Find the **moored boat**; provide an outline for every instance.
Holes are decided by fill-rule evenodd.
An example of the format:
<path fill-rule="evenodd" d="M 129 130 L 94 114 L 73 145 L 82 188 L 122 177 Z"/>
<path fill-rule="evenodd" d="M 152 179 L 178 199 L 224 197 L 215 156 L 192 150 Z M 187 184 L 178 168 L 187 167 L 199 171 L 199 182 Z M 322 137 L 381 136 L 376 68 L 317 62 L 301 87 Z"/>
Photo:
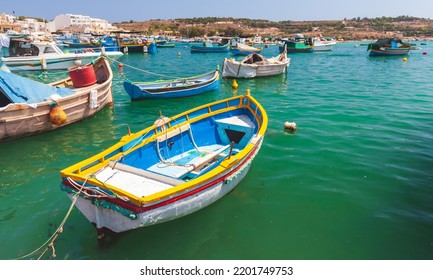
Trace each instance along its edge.
<path fill-rule="evenodd" d="M 399 56 L 408 54 L 411 49 L 411 44 L 402 42 L 400 39 L 396 38 L 383 38 L 379 39 L 374 43 L 368 45 L 367 51 L 369 51 L 369 56 Z"/>
<path fill-rule="evenodd" d="M 63 52 L 54 42 L 38 41 L 31 41 L 24 39 L 11 39 L 8 50 L 8 54 L 1 58 L 2 63 L 7 66 L 11 70 L 34 70 L 38 71 L 45 70 L 65 70 L 77 64 L 87 64 L 104 54 L 112 58 L 116 58 L 121 56 L 124 54 L 118 51 L 96 52 L 92 49 L 91 49 L 76 53 L 68 52 Z"/>
<path fill-rule="evenodd" d="M 290 64 L 290 58 L 287 58 L 286 52 L 284 52 L 279 55 L 275 57 L 267 58 L 262 55 L 254 53 L 247 56 L 241 61 L 235 61 L 233 58 L 229 59 L 225 58 L 223 65 L 222 73 L 223 77 L 240 78 L 246 78 L 261 77 L 272 76 L 282 74 L 287 72 L 287 68 Z"/>
<path fill-rule="evenodd" d="M 212 53 L 229 52 L 230 50 L 229 42 L 223 45 L 215 45 L 208 41 L 205 42 L 203 42 L 202 46 L 197 46 L 195 45 L 191 46 L 190 51 L 192 53 Z"/>
<path fill-rule="evenodd" d="M 47 85 L 12 73 L 0 71 L 0 141 L 6 141 L 54 130 L 79 121 L 92 116 L 106 106 L 112 104 L 113 100 L 111 87 L 113 75 L 109 62 L 105 57 L 101 57 L 92 65 L 81 66 L 71 70 L 75 74 L 70 77 Z M 53 111 L 61 108 L 65 114 L 63 122 L 59 122 L 55 115 L 53 120 Z"/>
<path fill-rule="evenodd" d="M 147 99 L 177 98 L 195 95 L 215 90 L 219 87 L 219 72 L 217 70 L 211 72 L 191 77 L 174 79 L 175 80 L 165 80 L 154 82 L 132 82 L 128 80 L 124 81 L 124 88 L 132 100 Z"/>
<path fill-rule="evenodd" d="M 313 38 L 306 38 L 301 34 L 295 34 L 295 36 L 289 40 L 285 40 L 279 47 L 279 52 L 282 53 L 285 49 L 287 53 L 312 53 L 314 50 L 314 45 L 312 39 Z"/>
<path fill-rule="evenodd" d="M 253 53 L 261 53 L 262 49 L 261 47 L 259 48 L 257 48 L 253 46 L 249 46 L 241 43 L 237 43 L 235 46 L 235 48 L 231 49 L 233 55 L 249 55 Z"/>
<path fill-rule="evenodd" d="M 335 44 L 336 46 L 336 41 L 331 39 L 328 39 L 330 40 L 320 37 L 314 37 L 312 40 L 312 42 L 314 46 L 314 52 L 331 51 L 334 46 Z"/>
<path fill-rule="evenodd" d="M 262 144 L 268 121 L 266 111 L 247 91 L 246 95 L 232 97 L 200 106 L 170 118 L 159 117 L 154 124 L 139 132 L 125 135 L 118 143 L 91 157 L 60 171 L 62 179 L 61 189 L 74 201 L 75 205 L 90 222 L 94 224 L 100 234 L 106 229 L 116 232 L 122 232 L 173 220 L 197 211 L 213 203 L 232 191 L 246 175 Z"/>

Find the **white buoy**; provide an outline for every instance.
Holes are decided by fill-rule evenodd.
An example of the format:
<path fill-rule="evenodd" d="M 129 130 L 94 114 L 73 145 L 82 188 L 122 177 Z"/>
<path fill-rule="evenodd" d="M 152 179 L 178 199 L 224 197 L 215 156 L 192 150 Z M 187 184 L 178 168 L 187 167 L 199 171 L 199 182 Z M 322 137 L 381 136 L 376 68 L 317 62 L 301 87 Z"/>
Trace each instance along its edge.
<path fill-rule="evenodd" d="M 284 124 L 284 130 L 290 132 L 294 132 L 296 129 L 296 123 L 294 122 L 287 122 L 287 120 Z"/>

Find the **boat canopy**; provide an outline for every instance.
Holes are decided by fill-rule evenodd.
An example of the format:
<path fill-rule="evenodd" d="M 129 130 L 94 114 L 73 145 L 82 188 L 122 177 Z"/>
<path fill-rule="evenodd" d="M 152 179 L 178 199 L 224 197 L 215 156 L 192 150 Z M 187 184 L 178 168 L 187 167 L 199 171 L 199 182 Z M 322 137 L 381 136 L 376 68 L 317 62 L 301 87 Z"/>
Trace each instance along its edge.
<path fill-rule="evenodd" d="M 53 99 L 53 96 L 67 96 L 74 93 L 74 91 L 70 89 L 61 87 L 57 87 L 45 84 L 22 77 L 13 73 L 9 73 L 4 71 L 0 71 L 0 107 L 3 107 L 10 103 L 25 103 L 32 104 L 42 102 Z"/>

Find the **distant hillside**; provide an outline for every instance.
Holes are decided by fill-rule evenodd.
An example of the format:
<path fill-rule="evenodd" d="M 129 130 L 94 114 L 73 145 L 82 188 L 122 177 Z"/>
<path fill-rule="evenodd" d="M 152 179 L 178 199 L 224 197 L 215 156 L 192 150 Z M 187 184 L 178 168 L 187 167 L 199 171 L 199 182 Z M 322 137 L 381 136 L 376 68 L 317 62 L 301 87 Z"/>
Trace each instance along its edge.
<path fill-rule="evenodd" d="M 433 21 L 429 19 L 420 18 L 408 16 L 400 16 L 398 17 L 364 18 L 358 18 L 338 20 L 318 21 L 283 21 L 275 22 L 267 20 L 240 18 L 219 18 L 215 17 L 197 18 L 182 18 L 171 20 L 153 20 L 141 22 L 137 22 L 131 21 L 112 24 L 126 30 L 146 33 L 150 35 L 166 34 L 171 35 L 178 35 L 186 37 L 215 36 L 213 35 L 248 37 L 256 35 L 278 37 L 290 37 L 297 33 L 302 33 L 306 35 L 316 35 L 320 34 L 326 37 L 334 37 L 347 40 L 374 39 L 385 36 L 397 34 L 406 37 L 433 37 Z"/>

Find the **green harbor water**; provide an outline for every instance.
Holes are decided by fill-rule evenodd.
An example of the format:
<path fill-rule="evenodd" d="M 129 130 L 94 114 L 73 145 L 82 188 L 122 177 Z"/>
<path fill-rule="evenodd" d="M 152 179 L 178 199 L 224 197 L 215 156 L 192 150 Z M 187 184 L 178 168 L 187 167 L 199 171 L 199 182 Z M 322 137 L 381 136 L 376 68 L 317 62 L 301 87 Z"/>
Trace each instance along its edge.
<path fill-rule="evenodd" d="M 247 89 L 265 108 L 269 117 L 269 124 L 263 145 L 248 174 L 235 190 L 212 205 L 186 217 L 159 225 L 134 230 L 108 239 L 103 247 L 98 244 L 95 229 L 77 209 L 73 210 L 55 244 L 57 259 L 87 260 L 136 259 L 148 260 L 169 259 L 202 260 L 248 259 L 342 260 L 408 260 L 433 259 L 433 49 L 428 45 L 409 54 L 406 62 L 400 57 L 369 58 L 365 47 L 353 42 L 336 44 L 332 52 L 289 55 L 291 62 L 287 75 L 247 80 L 237 80 L 240 89 L 234 93 L 230 86 L 231 80 L 222 79 L 220 90 L 189 98 L 131 102 L 122 84 L 124 78 L 117 73 L 117 63 L 113 63 L 115 78 L 113 82 L 114 106 L 103 110 L 94 117 L 56 131 L 11 142 L 0 143 L 0 260 L 14 259 L 28 254 L 43 244 L 54 232 L 65 216 L 71 204 L 70 199 L 60 189 L 60 170 L 92 155 L 117 142 L 130 129 L 135 132 L 150 125 L 161 114 L 171 116 L 204 103 L 244 93 Z M 125 77 L 134 81 L 145 80 L 150 81 L 162 78 L 127 67 L 127 65 L 170 76 L 185 77 L 211 71 L 232 54 L 192 54 L 181 44 L 172 49 L 159 49 L 158 54 L 128 54 L 118 60 L 124 64 Z M 294 134 L 284 133 L 283 124 L 287 121 L 297 123 L 298 130 Z M 271 46 L 262 52 L 266 56 L 278 55 L 277 46 Z M 42 259 L 52 259 L 50 249 Z M 39 73 L 25 74 L 36 79 Z"/>

